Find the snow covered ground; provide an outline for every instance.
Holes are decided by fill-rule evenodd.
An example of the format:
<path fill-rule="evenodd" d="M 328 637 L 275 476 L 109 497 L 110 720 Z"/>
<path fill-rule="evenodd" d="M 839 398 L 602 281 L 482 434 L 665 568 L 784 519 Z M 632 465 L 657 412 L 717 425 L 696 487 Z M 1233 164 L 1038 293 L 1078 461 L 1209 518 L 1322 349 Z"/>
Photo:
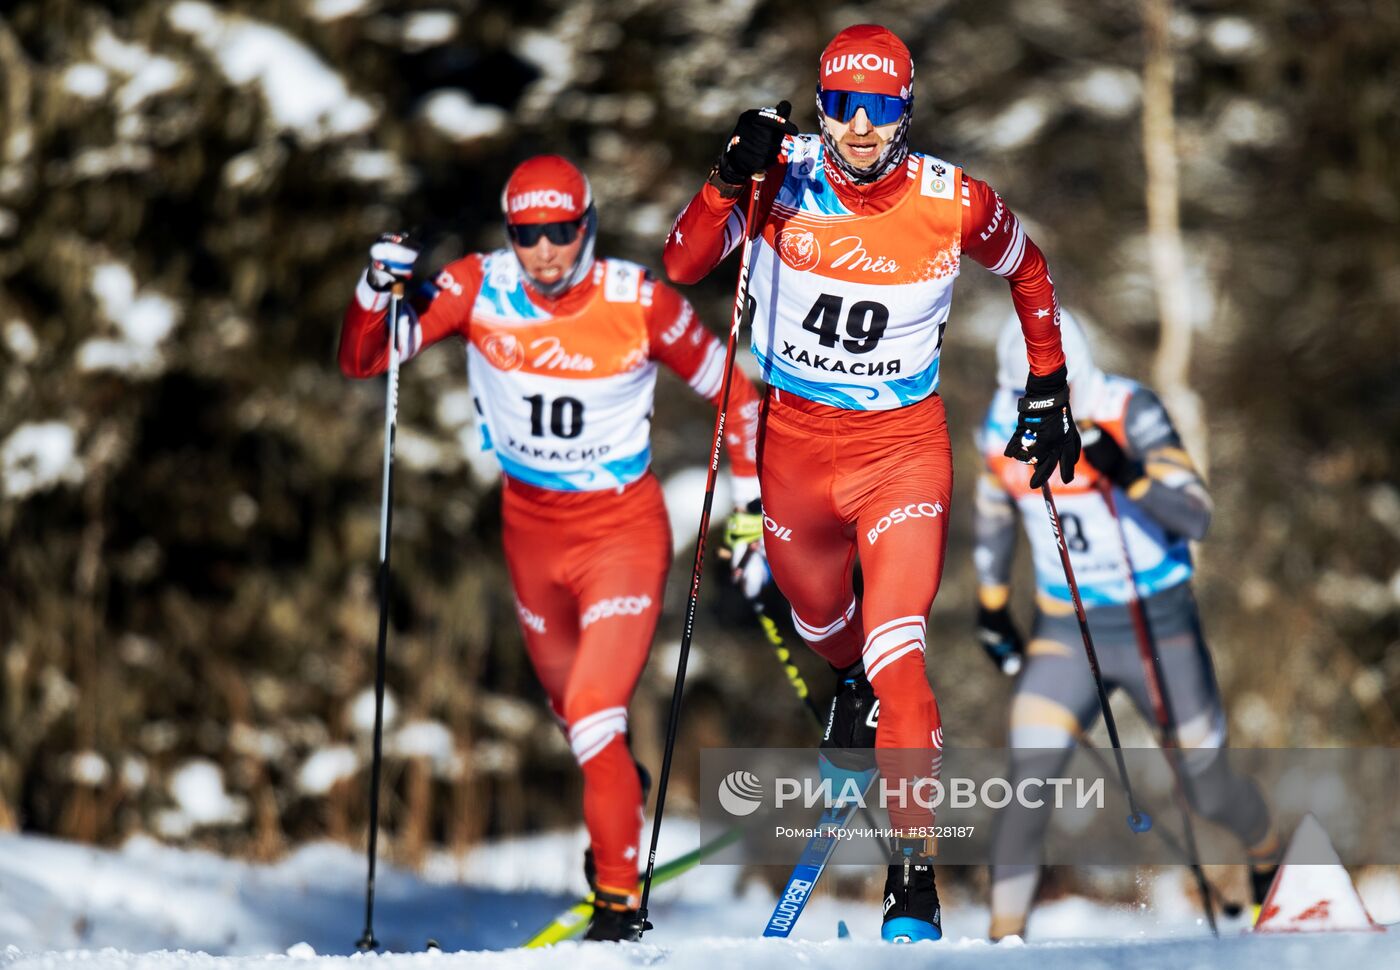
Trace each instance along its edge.
<path fill-rule="evenodd" d="M 356 956 L 353 945 L 363 921 L 363 858 L 345 847 L 322 844 L 302 848 L 275 866 L 255 866 L 205 853 L 177 850 L 140 837 L 115 852 L 30 836 L 0 835 L 0 966 L 3 970 L 208 968 L 218 970 L 287 966 L 297 970 L 370 967 L 494 968 L 525 970 L 566 965 L 572 970 L 610 970 L 658 965 L 677 970 L 789 966 L 873 970 L 929 966 L 991 970 L 1093 970 L 1097 968 L 1206 968 L 1267 965 L 1273 970 L 1345 966 L 1352 970 L 1400 966 L 1400 933 L 1262 938 L 1242 935 L 1242 924 L 1231 925 L 1220 943 L 1210 939 L 1168 876 L 1154 884 L 1151 910 L 1113 907 L 1073 897 L 1040 907 L 1032 923 L 1033 945 L 985 943 L 986 910 L 956 901 L 944 910 L 949 940 L 908 949 L 878 943 L 878 907 L 834 898 L 819 890 L 799 924 L 794 943 L 756 939 L 773 901 L 766 886 L 737 886 L 738 869 L 702 866 L 653 894 L 652 917 L 658 926 L 639 947 L 567 943 L 551 951 L 499 951 L 513 946 L 575 898 L 557 887 L 580 885 L 581 833 L 563 833 L 484 847 L 463 858 L 436 857 L 420 876 L 381 867 L 375 929 L 391 955 Z M 1400 878 L 1391 873 L 1362 883 L 1362 892 L 1377 921 L 1400 919 Z M 680 824 L 669 827 L 659 855 L 664 859 L 695 845 L 696 831 Z M 446 953 L 416 952 L 430 936 L 442 941 Z M 837 921 L 847 921 L 853 938 L 835 940 Z"/>

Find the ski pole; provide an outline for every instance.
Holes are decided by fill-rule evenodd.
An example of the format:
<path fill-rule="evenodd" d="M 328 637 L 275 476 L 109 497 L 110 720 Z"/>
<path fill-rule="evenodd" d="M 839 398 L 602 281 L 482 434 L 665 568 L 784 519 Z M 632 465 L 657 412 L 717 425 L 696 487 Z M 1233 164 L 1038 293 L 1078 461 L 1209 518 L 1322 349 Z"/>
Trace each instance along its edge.
<path fill-rule="evenodd" d="M 369 807 L 369 828 L 364 931 L 355 946 L 362 951 L 377 949 L 379 945 L 372 928 L 375 889 L 380 780 L 382 760 L 383 705 L 385 688 L 390 579 L 390 540 L 392 517 L 393 462 L 397 420 L 400 359 L 397 336 L 400 308 L 404 292 L 403 282 L 397 282 L 392 286 L 388 311 L 389 357 L 386 386 L 386 410 L 381 505 L 378 584 L 379 616 L 376 659 L 375 710 L 372 751 L 372 765 Z"/>
<path fill-rule="evenodd" d="M 1087 621 L 1061 528 L 1059 518 L 1048 479 L 1040 486 L 1076 614 L 1087 658 L 1096 687 L 1100 706 L 1113 749 L 1119 775 L 1130 809 L 1127 821 L 1131 830 L 1139 834 L 1151 830 L 1152 818 L 1138 808 L 1130 785 L 1122 748 Z"/>
<path fill-rule="evenodd" d="M 1123 527 L 1112 492 L 1112 484 L 1102 478 L 1099 487 L 1108 510 L 1114 520 L 1120 543 L 1128 590 L 1128 604 L 1154 716 L 1160 730 L 1165 755 L 1173 773 L 1174 789 L 1183 826 L 1183 834 L 1189 854 L 1189 864 L 1195 878 L 1210 929 L 1215 936 L 1219 936 L 1209 884 L 1202 868 L 1180 761 L 1180 747 L 1160 659 L 1144 608 L 1136 588 L 1136 576 Z"/>
<path fill-rule="evenodd" d="M 636 926 L 639 936 L 652 926 L 647 919 L 649 896 L 655 870 L 658 843 L 679 721 L 687 662 L 693 637 L 708 529 L 724 435 L 739 329 L 747 313 L 750 260 L 753 240 L 757 232 L 758 203 L 765 175 L 761 170 L 752 176 L 746 211 L 745 231 L 731 323 L 727 341 L 723 373 L 697 538 L 695 555 L 667 727 L 662 765 L 657 788 L 657 798 L 646 868 Z"/>
<path fill-rule="evenodd" d="M 749 600 L 762 630 L 778 661 L 782 667 L 789 683 L 805 706 L 820 725 L 824 725 L 826 718 L 813 698 L 811 692 L 800 671 L 792 661 L 790 651 L 786 645 L 776 622 L 766 611 L 765 606 L 760 597 L 750 597 Z"/>
<path fill-rule="evenodd" d="M 1169 851 L 1184 863 L 1191 864 L 1192 858 L 1187 849 L 1180 844 L 1166 828 L 1154 825 L 1153 831 L 1158 835 Z M 1243 910 L 1243 906 L 1240 902 L 1229 899 L 1223 891 L 1211 880 L 1207 878 L 1206 883 L 1213 895 L 1221 901 L 1222 913 L 1231 918 L 1238 916 Z M 1100 771 L 1106 773 L 1110 772 L 1110 767 L 1099 749 L 1088 736 L 1084 735 L 1079 738 L 1079 746 L 1090 756 Z"/>

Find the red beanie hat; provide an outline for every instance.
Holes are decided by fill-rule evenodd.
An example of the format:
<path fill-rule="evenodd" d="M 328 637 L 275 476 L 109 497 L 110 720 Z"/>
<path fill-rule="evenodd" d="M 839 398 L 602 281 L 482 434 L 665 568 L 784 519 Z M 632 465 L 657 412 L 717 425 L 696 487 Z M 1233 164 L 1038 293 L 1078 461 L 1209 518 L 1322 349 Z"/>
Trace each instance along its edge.
<path fill-rule="evenodd" d="M 560 155 L 540 155 L 523 161 L 511 174 L 502 193 L 502 207 L 507 224 L 536 224 L 573 221 L 582 218 L 592 203 L 591 190 L 588 180 L 578 168 Z"/>
<path fill-rule="evenodd" d="M 819 71 L 819 83 L 823 90 L 855 91 L 909 98 L 912 93 L 913 62 L 908 47 L 893 33 L 880 25 L 862 24 L 849 27 L 837 34 L 822 52 Z"/>

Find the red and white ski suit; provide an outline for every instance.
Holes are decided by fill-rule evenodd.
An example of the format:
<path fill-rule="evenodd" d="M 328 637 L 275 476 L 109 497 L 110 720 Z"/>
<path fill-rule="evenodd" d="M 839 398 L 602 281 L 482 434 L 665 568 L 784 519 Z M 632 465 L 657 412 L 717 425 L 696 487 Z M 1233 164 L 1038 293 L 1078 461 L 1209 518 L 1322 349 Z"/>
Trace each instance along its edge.
<path fill-rule="evenodd" d="M 469 373 L 485 446 L 494 448 L 505 473 L 502 505 L 504 546 L 527 650 L 584 773 L 584 816 L 592 839 L 599 889 L 635 897 L 643 793 L 627 739 L 628 705 L 650 650 L 671 557 L 671 535 L 659 484 L 650 471 L 650 427 L 657 362 L 664 363 L 710 402 L 718 402 L 724 367 L 724 346 L 701 324 L 686 299 L 633 263 L 599 259 L 583 281 L 551 301 L 527 285 L 512 251 L 468 255 L 450 264 L 434 279 L 434 292 L 401 334 L 407 357 L 453 334 L 466 341 Z M 351 377 L 369 377 L 387 369 L 386 298 L 362 280 L 345 314 L 339 354 L 341 369 Z M 732 381 L 726 439 L 737 496 L 756 494 L 755 439 L 759 401 L 751 383 L 736 370 Z"/>
<path fill-rule="evenodd" d="M 885 774 L 914 780 L 927 773 L 928 757 L 896 759 L 891 749 L 915 750 L 942 749 L 942 724 L 925 669 L 926 619 L 941 578 L 952 489 L 951 449 L 937 386 L 943 332 L 951 304 L 952 286 L 964 252 L 1008 280 L 1025 335 L 1031 372 L 1044 376 L 1062 365 L 1055 292 L 1043 256 L 995 191 L 949 162 L 912 152 L 907 163 L 869 186 L 856 186 L 827 164 L 819 135 L 799 135 L 763 183 L 750 271 L 754 353 L 769 384 L 759 436 L 759 473 L 767 533 L 764 542 L 775 580 L 792 605 L 794 624 L 810 646 L 837 668 L 862 661 L 880 705 L 877 741 Z M 702 279 L 744 237 L 746 193 L 725 192 L 707 182 L 676 220 L 665 246 L 665 270 L 679 284 Z M 890 812 L 895 826 L 910 832 L 931 823 L 928 811 L 911 806 Z M 855 599 L 851 575 L 858 555 L 864 574 L 864 597 Z"/>

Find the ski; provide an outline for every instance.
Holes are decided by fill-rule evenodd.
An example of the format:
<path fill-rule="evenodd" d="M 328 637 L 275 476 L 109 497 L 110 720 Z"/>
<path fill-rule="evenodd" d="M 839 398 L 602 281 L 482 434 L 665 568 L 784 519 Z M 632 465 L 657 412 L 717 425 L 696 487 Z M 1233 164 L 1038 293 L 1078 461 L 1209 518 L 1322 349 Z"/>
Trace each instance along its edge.
<path fill-rule="evenodd" d="M 591 892 L 581 900 L 562 912 L 522 944 L 522 948 L 538 948 L 575 938 L 584 932 L 593 913 L 593 896 Z M 720 851 L 737 841 L 742 833 L 737 827 L 731 829 L 690 851 L 658 866 L 653 873 L 653 884 L 660 884 L 672 880 L 698 865 L 703 859 Z"/>
<path fill-rule="evenodd" d="M 836 833 L 847 825 L 860 808 L 876 777 L 876 771 L 862 772 L 861 799 L 848 801 L 826 809 L 818 822 L 819 833 L 809 839 L 785 886 L 763 931 L 763 937 L 785 938 L 790 935 L 821 875 L 841 842 Z"/>

